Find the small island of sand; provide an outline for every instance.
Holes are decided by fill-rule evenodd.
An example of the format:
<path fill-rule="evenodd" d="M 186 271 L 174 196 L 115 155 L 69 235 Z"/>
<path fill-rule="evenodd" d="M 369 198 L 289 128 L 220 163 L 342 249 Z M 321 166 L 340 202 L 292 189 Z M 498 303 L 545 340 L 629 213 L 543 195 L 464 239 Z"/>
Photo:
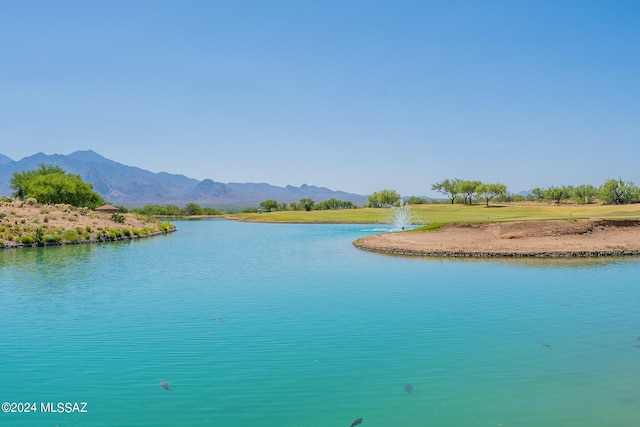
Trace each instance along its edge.
<path fill-rule="evenodd" d="M 361 249 L 376 252 L 399 255 L 449 257 L 587 257 L 640 255 L 640 220 L 616 220 L 586 219 L 577 221 L 567 220 L 524 221 L 464 224 L 448 224 L 435 231 L 422 231 L 394 232 L 366 237 L 357 240 L 352 244 Z"/>

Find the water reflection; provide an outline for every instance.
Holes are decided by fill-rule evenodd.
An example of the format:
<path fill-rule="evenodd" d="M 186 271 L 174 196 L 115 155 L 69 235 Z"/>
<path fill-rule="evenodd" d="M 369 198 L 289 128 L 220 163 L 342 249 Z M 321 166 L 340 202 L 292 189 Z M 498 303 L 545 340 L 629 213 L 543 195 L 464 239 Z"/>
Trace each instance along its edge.
<path fill-rule="evenodd" d="M 24 287 L 49 293 L 65 293 L 70 285 L 89 282 L 93 273 L 91 261 L 97 251 L 101 250 L 99 245 L 86 244 L 39 248 L 5 249 L 0 251 L 0 270 L 2 274 L 2 285 L 8 285 L 14 283 L 20 283 Z"/>

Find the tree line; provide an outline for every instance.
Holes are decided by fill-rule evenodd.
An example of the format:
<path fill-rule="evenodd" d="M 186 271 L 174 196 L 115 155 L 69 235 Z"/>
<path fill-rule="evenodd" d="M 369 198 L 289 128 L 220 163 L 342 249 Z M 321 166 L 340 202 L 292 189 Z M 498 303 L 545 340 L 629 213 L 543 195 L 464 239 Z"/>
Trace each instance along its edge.
<path fill-rule="evenodd" d="M 221 215 L 222 212 L 212 207 L 204 207 L 196 203 L 187 203 L 183 208 L 173 204 L 161 205 L 156 205 L 150 204 L 140 208 L 134 208 L 130 211 L 141 214 L 153 216 L 168 216 L 179 217 L 184 216 Z"/>
<path fill-rule="evenodd" d="M 550 201 L 559 204 L 570 199 L 579 204 L 590 204 L 598 201 L 605 204 L 627 204 L 640 202 L 640 188 L 630 181 L 626 181 L 621 178 L 608 180 L 599 187 L 587 184 L 575 186 L 553 186 L 546 188 L 535 188 L 525 195 L 514 195 L 508 192 L 506 185 L 497 183 L 483 183 L 479 181 L 456 179 L 444 179 L 432 185 L 432 189 L 446 196 L 452 204 L 461 200 L 464 204 L 472 204 L 474 199 L 483 199 L 488 207 L 490 200 L 494 199 L 499 202 L 512 201 Z"/>
<path fill-rule="evenodd" d="M 310 198 L 303 198 L 296 202 L 291 202 L 285 203 L 270 199 L 262 201 L 256 209 L 247 209 L 243 212 L 257 212 L 292 211 L 332 210 L 351 209 L 357 208 L 358 207 L 349 201 L 344 201 L 333 198 L 320 202 L 316 202 Z"/>
<path fill-rule="evenodd" d="M 460 203 L 471 206 L 475 201 L 480 200 L 488 207 L 490 201 L 503 202 L 534 201 L 542 202 L 547 201 L 559 204 L 570 199 L 579 204 L 589 204 L 597 202 L 608 204 L 624 204 L 640 202 L 640 190 L 633 182 L 620 179 L 610 179 L 598 187 L 591 185 L 565 186 L 542 188 L 535 188 L 525 195 L 510 194 L 506 185 L 501 183 L 486 183 L 476 180 L 466 180 L 455 178 L 437 182 L 432 185 L 431 189 L 444 195 L 451 204 Z M 319 203 L 307 198 L 297 202 L 281 203 L 271 199 L 261 202 L 257 209 L 249 209 L 245 211 L 267 212 L 293 210 L 323 210 L 350 209 L 357 208 L 352 203 L 332 199 Z M 422 197 L 412 196 L 404 200 L 396 190 L 384 189 L 371 194 L 368 198 L 367 207 L 376 208 L 386 208 L 398 206 L 402 203 L 409 204 L 442 203 L 438 200 L 428 200 Z"/>

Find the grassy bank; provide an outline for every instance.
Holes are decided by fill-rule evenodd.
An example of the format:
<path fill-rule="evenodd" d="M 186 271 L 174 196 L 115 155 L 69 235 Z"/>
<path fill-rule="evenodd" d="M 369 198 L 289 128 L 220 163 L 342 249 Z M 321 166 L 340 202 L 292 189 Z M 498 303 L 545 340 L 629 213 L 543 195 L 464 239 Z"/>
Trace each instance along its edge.
<path fill-rule="evenodd" d="M 415 213 L 424 223 L 467 223 L 534 220 L 582 219 L 591 218 L 614 219 L 640 219 L 640 204 L 626 205 L 586 205 L 518 204 L 494 206 L 475 205 L 471 206 L 444 204 L 425 204 L 411 206 Z M 258 222 L 297 223 L 390 223 L 392 214 L 391 209 L 383 209 L 363 208 L 363 209 L 312 211 L 282 211 L 258 214 L 254 213 L 243 213 L 224 215 L 229 219 Z"/>

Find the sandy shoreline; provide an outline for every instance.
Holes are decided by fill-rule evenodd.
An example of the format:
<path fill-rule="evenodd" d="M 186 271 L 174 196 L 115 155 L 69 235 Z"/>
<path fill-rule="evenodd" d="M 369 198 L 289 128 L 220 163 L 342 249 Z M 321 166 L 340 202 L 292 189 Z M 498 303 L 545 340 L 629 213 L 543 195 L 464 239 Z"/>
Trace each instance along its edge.
<path fill-rule="evenodd" d="M 361 249 L 376 252 L 399 255 L 448 257 L 580 257 L 625 256 L 640 256 L 640 220 L 607 220 L 547 221 L 525 221 L 494 223 L 464 224 L 451 224 L 443 226 L 440 230 L 429 232 L 399 232 L 370 236 L 356 240 L 353 245 Z"/>

